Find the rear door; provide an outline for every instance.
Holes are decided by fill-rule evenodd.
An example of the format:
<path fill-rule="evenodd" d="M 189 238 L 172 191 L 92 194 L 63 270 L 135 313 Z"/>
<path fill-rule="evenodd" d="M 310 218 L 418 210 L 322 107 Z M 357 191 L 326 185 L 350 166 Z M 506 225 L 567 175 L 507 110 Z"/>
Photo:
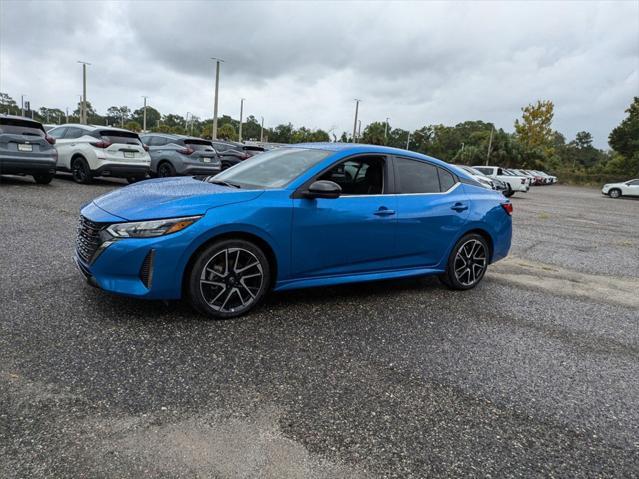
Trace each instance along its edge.
<path fill-rule="evenodd" d="M 462 232 L 469 213 L 469 202 L 457 177 L 442 167 L 420 160 L 401 157 L 395 157 L 395 190 L 397 194 L 397 247 L 398 253 L 397 266 L 401 268 L 434 267 L 444 260 L 449 250 Z"/>

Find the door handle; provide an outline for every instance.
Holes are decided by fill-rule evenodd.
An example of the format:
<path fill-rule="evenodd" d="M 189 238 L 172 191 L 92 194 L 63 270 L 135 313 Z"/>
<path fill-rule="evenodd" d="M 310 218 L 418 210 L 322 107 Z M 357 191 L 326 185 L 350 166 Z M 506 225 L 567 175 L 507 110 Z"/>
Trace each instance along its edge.
<path fill-rule="evenodd" d="M 468 206 L 462 203 L 458 203 L 460 202 L 456 203 L 450 208 L 458 212 L 460 212 L 464 211 L 468 209 Z"/>
<path fill-rule="evenodd" d="M 395 211 L 387 208 L 385 207 L 380 207 L 374 214 L 374 215 L 379 216 L 390 216 L 395 214 Z"/>

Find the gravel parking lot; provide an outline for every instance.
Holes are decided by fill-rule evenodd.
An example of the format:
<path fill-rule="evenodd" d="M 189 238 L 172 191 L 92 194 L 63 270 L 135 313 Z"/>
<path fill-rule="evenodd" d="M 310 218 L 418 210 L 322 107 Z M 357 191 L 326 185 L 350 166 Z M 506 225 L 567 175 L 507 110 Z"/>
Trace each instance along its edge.
<path fill-rule="evenodd" d="M 514 196 L 514 246 L 509 258 L 493 266 L 482 285 L 469 292 L 450 292 L 431 278 L 299 291 L 274 295 L 251 316 L 222 322 L 202 320 L 186 304 L 138 301 L 111 296 L 85 285 L 72 265 L 75 225 L 80 205 L 122 184 L 106 181 L 82 187 L 61 176 L 48 186 L 37 186 L 30 180 L 4 177 L 0 191 L 0 477 L 372 477 L 485 476 L 638 477 L 639 464 L 639 200 L 605 198 L 595 189 L 559 186 L 533 188 L 529 194 Z"/>

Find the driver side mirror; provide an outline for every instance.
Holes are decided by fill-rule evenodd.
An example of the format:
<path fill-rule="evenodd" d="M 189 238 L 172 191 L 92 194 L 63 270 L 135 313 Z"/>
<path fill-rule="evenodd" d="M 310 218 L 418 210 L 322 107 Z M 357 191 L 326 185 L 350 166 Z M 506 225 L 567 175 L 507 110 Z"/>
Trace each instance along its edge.
<path fill-rule="evenodd" d="M 318 198 L 333 199 L 337 198 L 341 195 L 342 191 L 341 187 L 336 183 L 332 181 L 324 180 L 320 180 L 312 183 L 306 192 L 304 192 L 304 196 L 308 198 Z"/>

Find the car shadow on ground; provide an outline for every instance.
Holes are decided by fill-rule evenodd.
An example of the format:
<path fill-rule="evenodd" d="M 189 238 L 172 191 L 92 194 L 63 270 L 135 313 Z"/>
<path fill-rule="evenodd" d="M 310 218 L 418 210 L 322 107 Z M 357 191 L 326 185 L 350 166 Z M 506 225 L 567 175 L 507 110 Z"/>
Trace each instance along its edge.
<path fill-rule="evenodd" d="M 29 176 L 5 175 L 0 175 L 0 185 L 25 185 L 41 187 L 48 187 L 51 185 L 39 185 L 35 183 L 33 177 Z"/>
<path fill-rule="evenodd" d="M 94 178 L 90 184 L 100 186 L 125 186 L 129 183 L 125 179 L 117 178 L 101 178 Z M 69 173 L 61 173 L 57 172 L 55 178 L 60 180 L 67 181 L 73 183 L 74 181 L 72 175 Z M 83 184 L 78 186 L 84 186 Z"/>
<path fill-rule="evenodd" d="M 262 304 L 246 315 L 236 318 L 224 320 L 214 320 L 198 313 L 189 304 L 187 298 L 169 301 L 146 300 L 119 296 L 86 285 L 80 293 L 100 311 L 117 311 L 117 314 L 109 315 L 109 320 L 128 323 L 170 322 L 174 323 L 200 321 L 215 323 L 239 321 L 262 316 L 267 310 L 270 317 L 279 317 L 287 308 L 312 308 L 323 305 L 346 303 L 356 300 L 363 305 L 367 303 L 377 304 L 381 297 L 391 297 L 401 293 L 424 292 L 446 288 L 434 277 L 411 278 L 379 281 L 332 286 L 308 288 L 290 291 L 269 293 Z"/>

